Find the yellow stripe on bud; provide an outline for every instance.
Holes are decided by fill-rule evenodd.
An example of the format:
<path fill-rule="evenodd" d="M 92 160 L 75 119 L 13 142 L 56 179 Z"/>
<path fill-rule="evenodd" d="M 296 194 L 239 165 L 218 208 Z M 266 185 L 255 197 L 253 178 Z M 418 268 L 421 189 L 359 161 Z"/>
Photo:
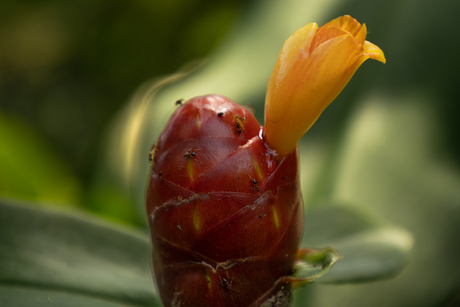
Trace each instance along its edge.
<path fill-rule="evenodd" d="M 201 121 L 199 113 L 198 115 L 197 113 L 196 118 L 197 128 L 200 129 L 201 125 Z"/>
<path fill-rule="evenodd" d="M 205 276 L 207 284 L 209 289 L 211 289 L 211 277 L 209 272 L 207 268 L 206 271 L 206 276 Z"/>
<path fill-rule="evenodd" d="M 272 206 L 273 212 L 274 222 L 277 229 L 279 229 L 279 221 L 278 216 L 276 210 L 274 206 Z"/>
<path fill-rule="evenodd" d="M 191 181 L 195 180 L 194 179 L 193 174 L 193 167 L 192 162 L 191 160 L 193 159 L 188 158 L 187 161 L 188 174 Z"/>
<path fill-rule="evenodd" d="M 264 180 L 262 172 L 258 164 L 254 159 L 255 158 L 251 157 L 251 160 L 255 169 L 260 180 L 262 181 Z"/>

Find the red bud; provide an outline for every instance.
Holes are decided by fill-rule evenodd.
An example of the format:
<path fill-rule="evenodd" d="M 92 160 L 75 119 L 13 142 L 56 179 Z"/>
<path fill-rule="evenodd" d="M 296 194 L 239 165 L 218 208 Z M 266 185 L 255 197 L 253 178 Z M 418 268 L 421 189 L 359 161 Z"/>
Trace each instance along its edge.
<path fill-rule="evenodd" d="M 154 278 L 164 306 L 260 306 L 268 299 L 290 294 L 290 285 L 283 282 L 282 277 L 291 276 L 302 232 L 303 216 L 299 179 L 297 150 L 279 159 L 261 138 L 261 127 L 251 112 L 222 96 L 210 95 L 193 98 L 183 104 L 174 112 L 152 151 L 153 161 L 147 187 L 146 202 L 152 245 Z"/>

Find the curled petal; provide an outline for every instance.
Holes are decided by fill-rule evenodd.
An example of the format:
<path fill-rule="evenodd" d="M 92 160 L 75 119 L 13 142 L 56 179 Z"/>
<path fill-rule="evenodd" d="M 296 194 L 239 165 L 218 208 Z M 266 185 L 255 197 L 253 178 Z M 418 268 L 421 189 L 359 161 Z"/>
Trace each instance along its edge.
<path fill-rule="evenodd" d="M 386 60 L 383 52 L 379 47 L 372 43 L 368 41 L 365 41 L 363 45 L 364 52 L 369 58 L 377 60 L 383 63 L 386 63 Z"/>

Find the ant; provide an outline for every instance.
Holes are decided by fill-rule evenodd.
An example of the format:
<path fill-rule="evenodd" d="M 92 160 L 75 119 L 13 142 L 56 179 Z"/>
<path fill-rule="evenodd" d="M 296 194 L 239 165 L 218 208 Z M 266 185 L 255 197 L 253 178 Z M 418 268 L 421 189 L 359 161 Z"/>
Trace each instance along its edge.
<path fill-rule="evenodd" d="M 243 122 L 246 122 L 246 117 L 243 117 L 239 115 L 236 115 L 235 118 L 235 123 L 237 130 L 238 134 L 241 134 L 242 130 L 244 130 L 244 127 Z"/>
<path fill-rule="evenodd" d="M 227 289 L 232 289 L 233 278 L 230 280 L 226 279 L 225 277 L 223 278 L 219 276 L 220 281 L 220 285 Z M 227 277 L 228 279 L 228 276 Z"/>
<path fill-rule="evenodd" d="M 184 157 L 187 157 L 188 158 L 196 156 L 196 154 L 194 150 L 192 149 L 194 148 L 190 148 L 184 153 Z"/>
<path fill-rule="evenodd" d="M 260 187 L 259 189 L 258 183 L 256 179 L 253 179 L 252 182 L 254 185 L 254 189 L 258 191 L 256 192 L 260 192 Z"/>
<path fill-rule="evenodd" d="M 148 158 L 149 162 L 153 162 L 155 154 L 156 147 L 154 146 L 157 144 L 154 144 L 156 143 L 152 144 L 151 149 L 150 147 Z"/>

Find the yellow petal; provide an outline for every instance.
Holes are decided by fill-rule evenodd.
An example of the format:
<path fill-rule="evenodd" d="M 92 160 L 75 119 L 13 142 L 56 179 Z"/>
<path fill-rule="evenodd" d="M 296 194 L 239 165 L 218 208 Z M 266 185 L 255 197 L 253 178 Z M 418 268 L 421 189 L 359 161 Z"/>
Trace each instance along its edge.
<path fill-rule="evenodd" d="M 357 40 L 361 45 L 364 44 L 366 36 L 367 36 L 367 28 L 365 24 L 363 24 L 361 28 L 355 37 Z"/>
<path fill-rule="evenodd" d="M 320 28 L 321 29 L 327 30 L 330 28 L 335 28 L 333 27 L 344 29 L 342 30 L 346 31 L 355 37 L 360 32 L 362 27 L 360 23 L 355 19 L 348 15 L 346 15 L 337 18 L 327 23 Z"/>
<path fill-rule="evenodd" d="M 342 16 L 317 29 L 317 25 L 312 23 L 298 30 L 286 41 L 279 56 L 268 85 L 266 99 L 264 137 L 267 143 L 281 155 L 287 155 L 295 149 L 298 141 L 302 136 L 313 124 L 323 111 L 342 90 L 362 63 L 370 57 L 385 63 L 385 58 L 381 49 L 375 45 L 365 40 L 367 33 L 366 24 L 362 25 L 350 16 Z"/>
<path fill-rule="evenodd" d="M 361 31 L 362 27 L 360 23 L 355 19 L 348 15 L 343 16 L 338 18 L 336 18 L 342 22 L 342 28 L 347 31 L 353 36 L 356 37 L 357 34 Z"/>
<path fill-rule="evenodd" d="M 343 29 L 338 27 L 334 27 L 326 28 L 320 27 L 317 31 L 313 40 L 311 44 L 309 53 L 311 54 L 317 47 L 326 42 L 339 36 L 345 35 L 350 36 L 349 32 Z"/>
<path fill-rule="evenodd" d="M 279 55 L 271 76 L 267 89 L 273 91 L 273 96 L 278 96 L 285 95 L 285 100 L 290 100 L 293 93 L 294 92 L 285 86 L 288 85 L 293 81 L 296 81 L 291 79 L 298 79 L 296 76 L 300 73 L 301 69 L 298 63 L 303 63 L 304 59 L 308 58 L 308 51 L 317 28 L 317 23 L 310 23 L 293 33 L 284 44 Z M 270 119 L 275 122 L 282 118 L 287 110 L 282 103 L 274 103 L 276 104 L 265 103 L 265 112 L 270 114 Z"/>
<path fill-rule="evenodd" d="M 364 52 L 368 57 L 379 61 L 385 64 L 386 63 L 386 59 L 383 52 L 379 47 L 372 43 L 368 41 L 365 41 L 363 45 Z"/>
<path fill-rule="evenodd" d="M 266 116 L 265 138 L 267 142 L 282 155 L 286 155 L 296 148 L 298 141 L 317 119 L 322 112 L 339 93 L 348 82 L 357 67 L 351 67 L 361 55 L 360 46 L 352 36 L 343 35 L 323 43 L 314 51 L 306 62 L 305 69 L 303 75 L 298 75 L 297 79 L 289 79 L 289 84 L 293 87 L 291 95 L 287 98 L 282 95 L 283 89 L 275 94 L 267 90 L 266 104 L 273 105 L 284 105 L 283 117 L 277 116 L 278 121 L 273 121 L 270 115 Z M 354 71 L 350 72 L 350 66 Z M 289 87 L 285 85 L 284 90 Z"/>

